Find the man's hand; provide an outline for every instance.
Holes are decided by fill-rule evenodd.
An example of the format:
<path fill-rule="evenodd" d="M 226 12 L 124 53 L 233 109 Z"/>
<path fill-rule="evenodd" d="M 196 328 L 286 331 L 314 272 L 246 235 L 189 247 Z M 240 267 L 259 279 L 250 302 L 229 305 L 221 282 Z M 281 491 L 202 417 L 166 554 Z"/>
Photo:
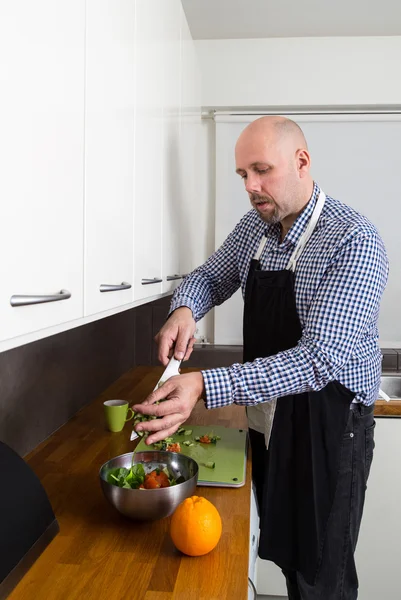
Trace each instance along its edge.
<path fill-rule="evenodd" d="M 146 422 L 142 422 L 135 427 L 135 431 L 147 431 L 151 433 L 146 440 L 146 444 L 152 444 L 174 434 L 180 426 L 183 423 L 188 419 L 197 402 L 201 397 L 204 392 L 204 386 L 203 377 L 200 372 L 196 372 L 175 376 L 170 378 L 159 388 L 147 397 L 142 404 L 131 406 L 134 411 L 146 415 L 153 415 L 161 418 L 156 419 Z M 158 405 L 154 404 L 161 400 L 165 400 Z"/>
<path fill-rule="evenodd" d="M 196 323 L 193 317 L 192 312 L 188 307 L 180 307 L 174 311 L 156 336 L 155 340 L 159 347 L 158 356 L 159 361 L 166 367 L 173 353 L 174 347 L 174 355 L 177 360 L 188 360 L 192 352 L 195 340 L 194 335 L 196 328 Z"/>

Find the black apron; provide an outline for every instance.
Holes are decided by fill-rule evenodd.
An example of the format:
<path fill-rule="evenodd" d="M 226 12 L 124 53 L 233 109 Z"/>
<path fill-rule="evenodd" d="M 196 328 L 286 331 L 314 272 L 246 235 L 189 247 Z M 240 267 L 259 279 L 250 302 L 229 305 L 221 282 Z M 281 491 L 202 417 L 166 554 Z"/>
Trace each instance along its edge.
<path fill-rule="evenodd" d="M 259 508 L 260 524 L 259 557 L 275 562 L 281 569 L 299 571 L 308 583 L 313 585 L 317 576 L 325 535 L 325 531 L 334 497 L 340 458 L 342 440 L 354 394 L 335 380 L 318 392 L 310 392 L 278 398 L 274 417 L 269 446 L 266 451 L 264 436 L 260 433 L 250 429 L 253 475 Z M 291 270 L 261 271 L 259 259 L 252 259 L 246 284 L 243 327 L 244 347 L 244 362 L 273 355 L 296 346 L 302 333 L 296 306 L 294 288 L 295 275 Z"/>

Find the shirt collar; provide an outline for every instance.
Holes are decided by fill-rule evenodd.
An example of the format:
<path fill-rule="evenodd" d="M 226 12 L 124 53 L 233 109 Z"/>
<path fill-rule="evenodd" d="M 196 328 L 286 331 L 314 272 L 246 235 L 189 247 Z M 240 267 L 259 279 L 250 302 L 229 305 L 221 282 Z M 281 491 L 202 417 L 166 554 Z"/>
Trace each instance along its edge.
<path fill-rule="evenodd" d="M 283 248 L 290 245 L 295 247 L 306 228 L 317 202 L 320 193 L 320 189 L 318 185 L 314 183 L 313 191 L 309 202 L 294 222 L 281 245 Z M 280 231 L 280 226 L 277 222 L 276 224 L 268 226 L 266 233 L 272 234 L 276 233 L 278 239 L 281 232 Z"/>

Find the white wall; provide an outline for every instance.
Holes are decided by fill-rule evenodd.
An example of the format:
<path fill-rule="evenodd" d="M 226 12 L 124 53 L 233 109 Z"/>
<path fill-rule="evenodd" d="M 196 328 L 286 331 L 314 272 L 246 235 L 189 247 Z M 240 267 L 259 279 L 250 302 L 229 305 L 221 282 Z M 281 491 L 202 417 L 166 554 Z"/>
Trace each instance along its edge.
<path fill-rule="evenodd" d="M 196 40 L 196 44 L 202 75 L 202 106 L 207 107 L 216 107 L 337 105 L 401 104 L 401 79 L 399 75 L 401 59 L 401 36 L 393 37 L 299 38 L 244 39 L 226 40 Z"/>
<path fill-rule="evenodd" d="M 207 109 L 247 108 L 276 108 L 284 113 L 289 106 L 294 108 L 352 106 L 357 109 L 373 105 L 401 107 L 401 79 L 398 74 L 401 62 L 401 36 L 393 37 L 301 38 L 244 39 L 226 40 L 196 40 L 195 44 L 201 69 L 202 85 L 202 106 Z M 201 205 L 207 206 L 207 211 L 202 211 L 199 223 L 199 263 L 203 262 L 214 250 L 214 230 L 215 184 L 214 121 L 206 121 L 201 133 L 201 150 L 208 153 L 200 162 L 201 179 L 210 178 L 201 183 L 200 198 Z M 209 314 L 200 325 L 200 332 L 213 342 L 213 314 Z"/>

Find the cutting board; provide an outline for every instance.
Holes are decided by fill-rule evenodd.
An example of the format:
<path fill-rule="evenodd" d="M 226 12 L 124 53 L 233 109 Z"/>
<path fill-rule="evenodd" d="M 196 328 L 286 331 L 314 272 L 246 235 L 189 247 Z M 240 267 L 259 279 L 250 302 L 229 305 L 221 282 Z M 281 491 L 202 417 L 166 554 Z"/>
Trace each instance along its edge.
<path fill-rule="evenodd" d="M 193 430 L 190 436 L 174 434 L 173 442 L 179 442 L 181 447 L 181 453 L 193 458 L 199 465 L 198 486 L 239 487 L 245 485 L 247 446 L 247 431 L 239 429 L 229 428 L 221 426 L 193 426 L 185 423 L 185 430 Z M 195 437 L 211 434 L 222 437 L 214 444 L 205 444 L 195 441 Z M 142 451 L 151 450 L 153 446 L 147 446 L 143 438 L 134 451 Z M 195 445 L 190 447 L 183 445 L 184 440 L 194 441 Z M 203 465 L 210 461 L 215 462 L 215 468 L 211 469 Z"/>

